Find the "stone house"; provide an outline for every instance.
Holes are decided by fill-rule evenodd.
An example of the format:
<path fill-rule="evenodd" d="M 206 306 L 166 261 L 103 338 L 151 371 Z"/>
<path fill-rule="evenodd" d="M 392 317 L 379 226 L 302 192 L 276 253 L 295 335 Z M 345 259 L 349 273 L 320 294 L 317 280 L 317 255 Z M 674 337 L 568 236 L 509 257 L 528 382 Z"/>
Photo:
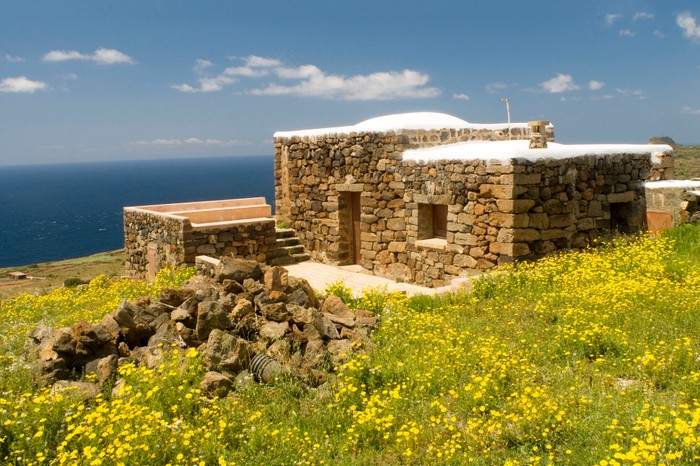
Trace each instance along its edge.
<path fill-rule="evenodd" d="M 666 145 L 565 145 L 554 143 L 553 127 L 546 122 L 487 125 L 472 124 L 445 114 L 419 113 L 375 118 L 354 126 L 275 133 L 275 213 L 278 223 L 294 228 L 313 260 L 338 265 L 358 264 L 369 273 L 428 286 L 441 286 L 473 269 L 482 269 L 521 259 L 533 259 L 558 250 L 585 247 L 597 239 L 616 231 L 633 233 L 646 227 L 644 183 L 671 147 Z"/>

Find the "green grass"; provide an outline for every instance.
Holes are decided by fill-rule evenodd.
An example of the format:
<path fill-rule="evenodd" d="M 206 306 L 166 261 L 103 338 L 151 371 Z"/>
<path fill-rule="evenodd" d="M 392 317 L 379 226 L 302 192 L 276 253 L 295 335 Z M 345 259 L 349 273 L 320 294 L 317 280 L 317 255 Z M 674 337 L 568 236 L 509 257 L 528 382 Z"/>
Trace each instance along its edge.
<path fill-rule="evenodd" d="M 679 179 L 688 179 L 700 177 L 700 146 L 688 146 L 675 149 L 673 154 L 674 164 L 674 178 Z"/>
<path fill-rule="evenodd" d="M 245 385 L 224 399 L 207 399 L 198 388 L 204 370 L 195 351 L 173 353 L 163 367 L 153 370 L 126 365 L 120 369 L 126 387 L 123 397 L 106 396 L 87 404 L 31 386 L 20 359 L 21 346 L 4 345 L 0 357 L 0 461 L 10 464 L 50 463 L 65 464 L 244 464 L 249 465 L 328 464 L 340 465 L 509 464 L 698 464 L 700 453 L 700 228 L 688 225 L 671 230 L 659 238 L 623 240 L 590 252 L 560 255 L 532 264 L 522 264 L 475 281 L 473 294 L 407 297 L 371 289 L 355 300 L 341 282 L 326 291 L 343 296 L 353 306 L 380 311 L 383 317 L 366 355 L 355 357 L 338 371 L 334 383 L 311 390 L 288 378 L 271 385 Z M 71 293 L 88 293 L 81 298 L 58 295 L 1 303 L 0 312 L 15 315 L 14 323 L 0 322 L 0 331 L 21 339 L 8 325 L 34 325 L 37 321 L 65 322 L 85 302 L 95 302 L 97 293 L 113 295 L 118 290 L 105 283 L 103 289 L 71 289 Z M 65 314 L 59 318 L 41 310 L 52 306 Z M 161 286 L 174 278 L 162 277 Z"/>

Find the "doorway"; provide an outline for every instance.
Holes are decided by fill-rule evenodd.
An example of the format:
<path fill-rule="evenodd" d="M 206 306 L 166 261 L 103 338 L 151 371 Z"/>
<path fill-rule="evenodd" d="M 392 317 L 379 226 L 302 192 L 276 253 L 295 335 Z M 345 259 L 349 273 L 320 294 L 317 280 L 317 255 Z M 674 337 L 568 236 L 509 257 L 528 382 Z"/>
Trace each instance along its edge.
<path fill-rule="evenodd" d="M 343 191 L 339 192 L 338 218 L 339 226 L 339 235 L 340 239 L 339 250 L 339 264 L 346 265 L 358 264 L 361 258 L 361 192 L 359 189 L 354 191 Z"/>

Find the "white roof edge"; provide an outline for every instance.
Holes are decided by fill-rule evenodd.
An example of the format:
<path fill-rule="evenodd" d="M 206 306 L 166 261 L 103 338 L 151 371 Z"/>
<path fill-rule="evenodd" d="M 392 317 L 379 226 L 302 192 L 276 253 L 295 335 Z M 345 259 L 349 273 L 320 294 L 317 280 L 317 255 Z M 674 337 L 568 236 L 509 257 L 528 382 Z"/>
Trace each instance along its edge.
<path fill-rule="evenodd" d="M 700 188 L 700 181 L 688 180 L 661 180 L 659 181 L 651 181 L 645 182 L 644 186 L 651 189 L 668 188 L 688 188 L 693 189 Z"/>
<path fill-rule="evenodd" d="M 325 136 L 337 134 L 380 132 L 411 130 L 430 130 L 453 129 L 477 129 L 504 130 L 509 127 L 508 123 L 481 124 L 471 123 L 448 114 L 433 112 L 415 112 L 392 115 L 388 115 L 370 119 L 351 126 L 332 127 L 324 128 L 274 132 L 273 138 L 280 138 Z M 528 123 L 511 123 L 510 128 L 528 128 Z"/>
<path fill-rule="evenodd" d="M 665 145 L 631 144 L 588 144 L 568 145 L 549 142 L 547 149 L 529 149 L 529 140 L 515 140 L 511 141 L 478 141 L 461 143 L 404 151 L 403 160 L 414 160 L 420 162 L 425 162 L 441 160 L 487 160 L 498 161 L 502 163 L 511 163 L 513 159 L 527 159 L 531 160 L 550 159 L 562 159 L 590 155 L 649 154 L 654 159 L 673 150 L 671 146 Z"/>

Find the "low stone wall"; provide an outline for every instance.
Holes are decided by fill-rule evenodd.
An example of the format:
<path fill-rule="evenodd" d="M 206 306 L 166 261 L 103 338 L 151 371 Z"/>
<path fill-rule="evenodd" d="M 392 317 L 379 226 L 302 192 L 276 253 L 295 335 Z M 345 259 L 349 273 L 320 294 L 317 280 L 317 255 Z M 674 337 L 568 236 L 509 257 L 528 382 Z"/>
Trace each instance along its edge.
<path fill-rule="evenodd" d="M 158 270 L 165 267 L 188 263 L 188 255 L 193 253 L 189 243 L 191 232 L 191 226 L 188 219 L 182 218 L 167 217 L 150 212 L 125 207 L 124 214 L 125 262 L 127 275 L 137 278 L 153 278 Z"/>
<path fill-rule="evenodd" d="M 133 208 L 124 208 L 124 227 L 126 262 L 126 271 L 129 276 L 140 278 L 154 278 L 158 270 L 171 266 L 194 265 L 196 256 L 202 254 L 218 257 L 229 256 L 262 262 L 266 261 L 276 249 L 275 222 L 273 218 L 250 221 L 223 222 L 218 225 L 193 228 L 188 218 L 165 215 Z"/>

